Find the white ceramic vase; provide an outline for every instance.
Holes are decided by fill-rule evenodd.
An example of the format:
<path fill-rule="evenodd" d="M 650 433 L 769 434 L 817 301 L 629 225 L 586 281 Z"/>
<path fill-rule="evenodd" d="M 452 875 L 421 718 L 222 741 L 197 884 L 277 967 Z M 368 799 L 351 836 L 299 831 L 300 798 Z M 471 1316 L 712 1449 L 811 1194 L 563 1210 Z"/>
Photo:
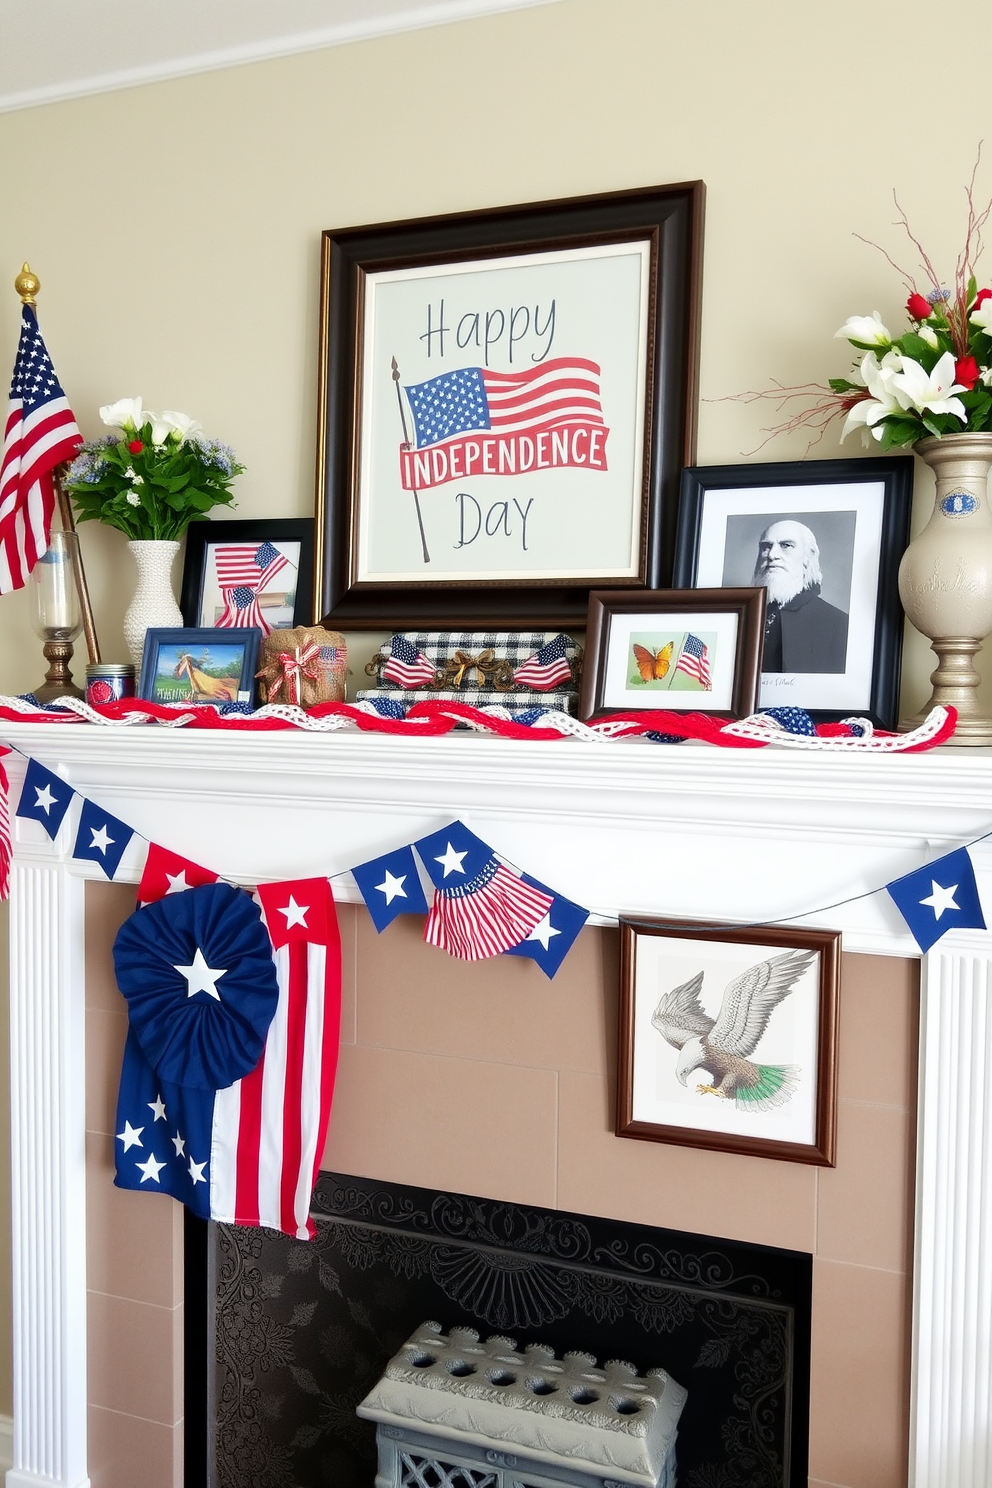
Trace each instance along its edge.
<path fill-rule="evenodd" d="M 182 615 L 173 593 L 171 573 L 181 543 L 174 540 L 135 540 L 127 542 L 138 571 L 138 584 L 133 598 L 125 614 L 124 633 L 126 644 L 136 666 L 140 670 L 145 634 L 149 627 L 182 627 Z"/>
<path fill-rule="evenodd" d="M 908 546 L 899 568 L 899 594 L 908 619 L 929 639 L 940 664 L 931 676 L 933 693 L 919 719 L 937 704 L 953 705 L 958 711 L 958 722 L 953 740 L 954 744 L 992 745 L 992 720 L 978 707 L 977 690 L 980 679 L 973 660 L 992 627 L 992 511 L 989 504 L 988 483 L 992 460 L 992 433 L 964 433 L 919 441 L 913 448 L 935 472 L 937 489 L 934 510 L 925 528 Z"/>

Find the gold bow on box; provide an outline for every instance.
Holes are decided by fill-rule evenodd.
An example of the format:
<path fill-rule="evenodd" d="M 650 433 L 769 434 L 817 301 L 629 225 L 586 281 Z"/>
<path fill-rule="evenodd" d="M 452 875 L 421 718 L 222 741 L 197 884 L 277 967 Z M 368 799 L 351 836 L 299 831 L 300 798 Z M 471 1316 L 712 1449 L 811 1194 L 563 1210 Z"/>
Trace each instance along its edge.
<path fill-rule="evenodd" d="M 497 659 L 495 651 L 491 646 L 474 655 L 459 649 L 446 661 L 443 671 L 438 672 L 436 686 L 442 688 L 449 687 L 460 688 L 465 681 L 471 682 L 471 673 L 475 674 L 475 685 L 480 688 L 488 684 L 499 690 L 510 690 L 513 686 L 513 668 L 506 659 Z"/>

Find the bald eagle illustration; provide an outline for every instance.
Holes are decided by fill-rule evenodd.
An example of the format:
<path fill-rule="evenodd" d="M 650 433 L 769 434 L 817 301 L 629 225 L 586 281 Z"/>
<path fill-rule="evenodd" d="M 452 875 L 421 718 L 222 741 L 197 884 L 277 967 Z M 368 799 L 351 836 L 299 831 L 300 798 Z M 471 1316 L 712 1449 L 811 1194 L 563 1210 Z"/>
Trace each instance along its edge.
<path fill-rule="evenodd" d="M 816 959 L 816 952 L 794 950 L 753 965 L 726 986 L 719 1014 L 715 1020 L 705 1012 L 699 1000 L 704 978 L 703 971 L 663 996 L 652 1017 L 652 1026 L 679 1052 L 676 1075 L 684 1087 L 689 1074 L 701 1067 L 710 1073 L 713 1083 L 696 1085 L 697 1092 L 734 1100 L 738 1111 L 765 1111 L 784 1105 L 798 1088 L 800 1066 L 760 1064 L 749 1059 L 762 1038 L 773 1013 Z"/>

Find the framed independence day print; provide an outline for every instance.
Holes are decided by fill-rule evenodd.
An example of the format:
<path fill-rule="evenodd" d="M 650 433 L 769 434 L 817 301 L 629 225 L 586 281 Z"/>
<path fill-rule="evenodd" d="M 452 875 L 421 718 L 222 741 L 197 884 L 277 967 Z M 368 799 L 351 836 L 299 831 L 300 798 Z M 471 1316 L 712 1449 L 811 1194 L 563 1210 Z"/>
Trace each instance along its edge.
<path fill-rule="evenodd" d="M 657 587 L 671 565 L 680 471 L 692 448 L 702 186 L 698 183 L 323 234 L 317 505 L 318 610 L 326 621 L 357 628 L 574 624 L 583 618 L 591 587 Z"/>

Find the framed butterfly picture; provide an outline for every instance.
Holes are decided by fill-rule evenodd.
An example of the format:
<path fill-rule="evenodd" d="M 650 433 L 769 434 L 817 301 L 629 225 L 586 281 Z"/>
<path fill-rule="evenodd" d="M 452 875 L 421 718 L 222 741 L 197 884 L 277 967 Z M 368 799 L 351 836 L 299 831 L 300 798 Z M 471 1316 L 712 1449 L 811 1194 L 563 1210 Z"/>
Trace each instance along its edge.
<path fill-rule="evenodd" d="M 652 710 L 700 712 L 729 719 L 743 718 L 756 709 L 760 674 L 759 669 L 766 597 L 763 587 L 740 589 L 621 591 L 592 591 L 587 620 L 587 644 L 579 714 L 584 720 L 595 714 Z"/>

